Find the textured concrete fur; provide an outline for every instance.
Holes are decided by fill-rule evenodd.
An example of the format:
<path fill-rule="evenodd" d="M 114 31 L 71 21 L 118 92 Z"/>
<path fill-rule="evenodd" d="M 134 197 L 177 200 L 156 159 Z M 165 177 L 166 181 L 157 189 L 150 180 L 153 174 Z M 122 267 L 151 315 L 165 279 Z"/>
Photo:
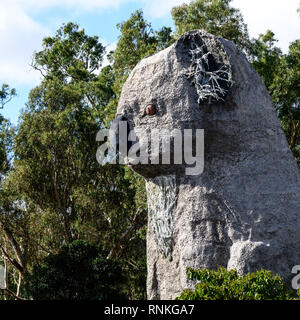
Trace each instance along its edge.
<path fill-rule="evenodd" d="M 201 268 L 216 268 L 220 266 L 235 268 L 242 274 L 265 268 L 280 274 L 286 280 L 290 280 L 292 267 L 300 263 L 300 181 L 299 170 L 288 145 L 265 85 L 244 56 L 233 43 L 224 39 L 218 39 L 202 30 L 196 30 L 183 35 L 176 43 L 164 50 L 141 61 L 130 74 L 123 88 L 116 114 L 125 116 L 133 129 L 205 129 L 205 160 L 203 174 L 194 176 L 185 174 L 185 165 L 132 165 L 132 169 L 144 176 L 147 182 L 149 213 L 149 225 L 147 239 L 147 260 L 148 270 L 147 289 L 148 299 L 173 299 L 185 288 L 191 286 L 186 277 L 186 267 Z M 196 70 L 192 63 L 191 41 L 200 39 L 205 44 L 213 44 L 209 50 L 214 51 L 216 60 L 225 66 L 223 77 L 216 85 L 214 90 L 211 82 L 206 94 L 201 95 L 190 70 Z M 158 108 L 154 116 L 144 116 L 144 109 L 150 102 Z M 201 79 L 200 85 L 206 85 Z"/>

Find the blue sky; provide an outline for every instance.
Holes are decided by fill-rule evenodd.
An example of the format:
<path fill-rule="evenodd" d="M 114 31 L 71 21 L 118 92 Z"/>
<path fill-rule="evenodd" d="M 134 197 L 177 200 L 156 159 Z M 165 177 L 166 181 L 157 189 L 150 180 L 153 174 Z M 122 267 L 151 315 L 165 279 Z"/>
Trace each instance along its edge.
<path fill-rule="evenodd" d="M 164 26 L 174 26 L 169 12 L 173 6 L 191 2 L 187 0 L 74 0 L 0 0 L 0 41 L 1 45 L 0 56 L 0 84 L 4 82 L 17 89 L 18 95 L 2 110 L 2 114 L 16 124 L 21 110 L 26 103 L 29 91 L 40 82 L 40 75 L 30 67 L 33 52 L 41 49 L 41 43 L 43 38 L 54 34 L 61 24 L 71 21 L 76 22 L 90 35 L 98 35 L 104 45 L 107 45 L 109 50 L 114 48 L 118 39 L 119 33 L 116 27 L 117 23 L 127 20 L 132 12 L 138 9 L 143 9 L 145 18 L 151 23 L 154 29 L 158 29 Z M 278 44 L 285 53 L 290 42 L 300 37 L 300 19 L 296 11 L 299 6 L 300 0 L 233 0 L 232 5 L 240 9 L 247 24 L 251 36 L 255 37 L 260 33 L 264 33 L 267 29 L 271 29 L 279 40 Z"/>

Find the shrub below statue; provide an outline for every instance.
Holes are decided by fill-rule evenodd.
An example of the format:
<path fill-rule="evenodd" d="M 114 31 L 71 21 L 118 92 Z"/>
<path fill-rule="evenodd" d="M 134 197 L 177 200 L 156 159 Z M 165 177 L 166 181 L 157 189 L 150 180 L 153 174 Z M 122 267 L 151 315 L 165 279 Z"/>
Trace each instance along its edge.
<path fill-rule="evenodd" d="M 187 268 L 187 275 L 190 280 L 198 281 L 193 290 L 189 289 L 184 290 L 176 300 L 296 300 L 300 299 L 300 290 L 298 290 L 298 298 L 296 294 L 288 289 L 279 275 L 275 275 L 270 271 L 266 270 L 262 270 L 242 276 L 238 275 L 237 270 L 228 270 L 220 266 L 217 271 L 208 269 L 196 270 L 191 268 Z"/>

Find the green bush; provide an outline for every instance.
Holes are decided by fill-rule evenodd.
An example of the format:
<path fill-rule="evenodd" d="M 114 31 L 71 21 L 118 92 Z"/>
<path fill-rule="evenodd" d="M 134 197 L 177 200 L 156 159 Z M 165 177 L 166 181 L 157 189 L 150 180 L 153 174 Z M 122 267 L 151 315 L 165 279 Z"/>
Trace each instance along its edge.
<path fill-rule="evenodd" d="M 181 294 L 176 300 L 287 300 L 296 299 L 295 294 L 288 289 L 279 275 L 273 275 L 272 271 L 262 270 L 243 276 L 239 276 L 236 270 L 226 270 L 225 268 L 219 267 L 217 271 L 208 269 L 198 270 L 187 268 L 187 275 L 190 280 L 195 280 L 199 281 L 195 286 L 194 290 L 186 289 Z"/>
<path fill-rule="evenodd" d="M 41 300 L 94 300 L 121 299 L 124 297 L 120 293 L 119 286 L 122 280 L 122 271 L 115 260 L 107 259 L 100 247 L 81 240 L 76 240 L 67 245 L 63 246 L 58 254 L 51 254 L 46 257 L 41 266 L 35 266 L 32 272 L 25 277 L 25 285 L 26 295 L 30 298 Z"/>

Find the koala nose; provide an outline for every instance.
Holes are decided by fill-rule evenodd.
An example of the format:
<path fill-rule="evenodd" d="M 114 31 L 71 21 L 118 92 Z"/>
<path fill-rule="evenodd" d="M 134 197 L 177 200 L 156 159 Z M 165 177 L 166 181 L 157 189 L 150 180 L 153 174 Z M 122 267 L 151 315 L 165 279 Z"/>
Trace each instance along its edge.
<path fill-rule="evenodd" d="M 131 129 L 128 120 L 125 115 L 118 115 L 113 121 L 111 125 L 109 138 L 110 138 L 111 143 L 115 146 L 117 152 L 121 153 L 124 157 L 125 156 L 127 155 L 128 151 L 132 145 L 132 141 L 128 141 L 128 136 L 130 132 Z M 125 150 L 123 149 L 126 149 L 126 155 L 123 154 Z M 125 145 L 127 145 L 127 148 L 124 148 Z"/>

